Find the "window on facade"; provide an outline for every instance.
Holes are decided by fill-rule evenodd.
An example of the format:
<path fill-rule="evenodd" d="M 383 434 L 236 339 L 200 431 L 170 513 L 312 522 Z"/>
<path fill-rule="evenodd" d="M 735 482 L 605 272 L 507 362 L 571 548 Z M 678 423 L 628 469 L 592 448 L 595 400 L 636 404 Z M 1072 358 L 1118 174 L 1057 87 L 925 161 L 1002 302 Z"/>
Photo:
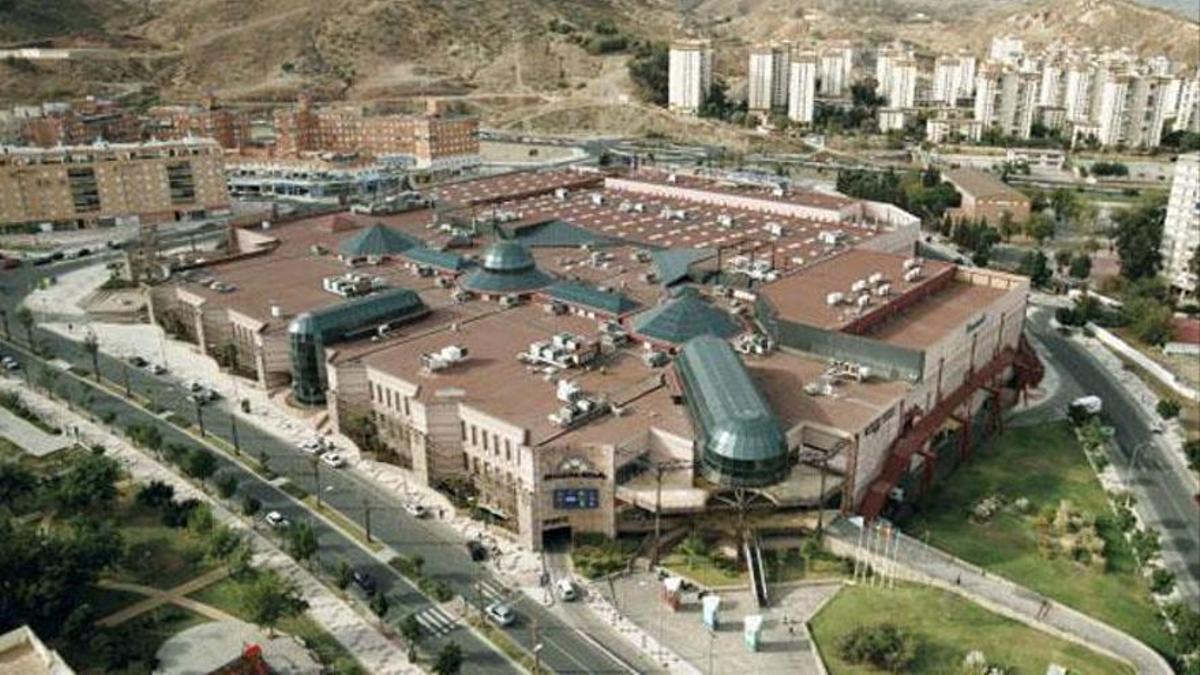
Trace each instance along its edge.
<path fill-rule="evenodd" d="M 470 429 L 471 443 L 473 445 L 478 445 L 477 432 L 477 428 L 472 424 Z"/>
<path fill-rule="evenodd" d="M 466 426 L 465 422 L 460 422 L 461 440 L 465 441 L 467 439 L 467 435 Z"/>
<path fill-rule="evenodd" d="M 482 444 L 485 451 L 489 449 L 488 438 L 488 434 L 485 430 L 482 436 Z"/>

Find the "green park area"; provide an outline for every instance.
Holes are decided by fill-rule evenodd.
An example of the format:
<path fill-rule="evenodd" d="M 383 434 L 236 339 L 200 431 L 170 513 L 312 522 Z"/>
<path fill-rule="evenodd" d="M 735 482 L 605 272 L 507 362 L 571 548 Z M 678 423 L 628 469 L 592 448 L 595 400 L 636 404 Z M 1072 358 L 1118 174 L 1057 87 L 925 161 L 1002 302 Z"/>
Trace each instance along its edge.
<path fill-rule="evenodd" d="M 904 585 L 888 589 L 854 586 L 844 587 L 811 621 L 812 635 L 829 672 L 834 675 L 848 675 L 884 672 L 941 673 L 991 672 L 986 667 L 999 667 L 999 672 L 1045 673 L 1051 664 L 1059 664 L 1072 673 L 1105 674 L 1134 673 L 1132 668 L 1073 643 L 1055 637 L 989 611 L 950 592 L 922 586 Z M 969 653 L 978 651 L 986 666 L 971 670 L 966 665 Z"/>
<path fill-rule="evenodd" d="M 1107 498 L 1068 422 L 1011 428 L 927 496 L 920 511 L 903 526 L 908 533 L 954 555 L 1079 610 L 1132 635 L 1166 654 L 1172 651 L 1172 639 L 1164 629 L 1147 584 L 1136 568 L 1136 561 Z"/>

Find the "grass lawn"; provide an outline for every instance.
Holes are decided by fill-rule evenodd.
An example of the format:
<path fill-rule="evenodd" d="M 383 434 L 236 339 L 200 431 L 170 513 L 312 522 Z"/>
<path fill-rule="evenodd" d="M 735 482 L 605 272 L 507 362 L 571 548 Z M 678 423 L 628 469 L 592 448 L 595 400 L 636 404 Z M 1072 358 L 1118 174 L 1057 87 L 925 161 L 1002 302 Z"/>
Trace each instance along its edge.
<path fill-rule="evenodd" d="M 88 588 L 79 598 L 79 604 L 90 604 L 94 610 L 96 618 L 103 618 L 147 598 L 145 596 L 129 592 L 92 586 Z"/>
<path fill-rule="evenodd" d="M 108 575 L 115 580 L 142 584 L 163 589 L 174 587 L 215 568 L 205 557 L 206 545 L 200 538 L 185 528 L 170 528 L 161 523 L 159 512 L 142 508 L 133 503 L 133 497 L 127 492 L 122 495 L 114 515 L 126 544 L 126 554 L 119 566 Z"/>
<path fill-rule="evenodd" d="M 302 614 L 296 617 L 285 619 L 276 627 L 278 631 L 299 637 L 317 655 L 319 660 L 334 672 L 351 674 L 362 673 L 361 667 L 349 652 L 307 614 Z M 189 595 L 192 599 L 211 605 L 245 620 L 249 620 L 242 601 L 242 593 L 248 581 L 227 578 Z"/>
<path fill-rule="evenodd" d="M 860 625 L 888 621 L 917 636 L 920 642 L 915 663 L 907 672 L 922 673 L 957 673 L 968 651 L 981 650 L 990 664 L 1001 664 L 1020 673 L 1044 673 L 1051 662 L 1064 666 L 1072 673 L 1105 674 L 1134 673 L 1133 669 L 1073 643 L 1052 636 L 991 612 L 949 592 L 922 586 L 901 585 L 894 589 L 885 590 L 856 586 L 845 587 L 811 622 L 813 637 L 830 672 L 835 675 L 881 672 L 870 667 L 847 663 L 838 656 L 838 639 Z"/>
<path fill-rule="evenodd" d="M 989 447 L 936 488 L 923 504 L 923 510 L 903 525 L 907 533 L 953 554 L 1075 608 L 1135 636 L 1162 652 L 1170 653 L 1171 640 L 1161 624 L 1144 580 L 1136 572 L 1133 555 L 1114 522 L 1104 493 L 1066 421 L 1009 429 Z M 1106 542 L 1107 567 L 1103 572 L 1063 557 L 1047 558 L 1038 550 L 1038 534 L 1032 521 L 1041 510 L 1056 507 L 1061 499 L 1069 499 L 1077 509 L 1097 516 L 1097 529 Z M 997 493 L 1010 501 L 1024 496 L 1032 505 L 1027 515 L 1002 510 L 985 525 L 969 521 L 969 510 L 981 499 Z"/>

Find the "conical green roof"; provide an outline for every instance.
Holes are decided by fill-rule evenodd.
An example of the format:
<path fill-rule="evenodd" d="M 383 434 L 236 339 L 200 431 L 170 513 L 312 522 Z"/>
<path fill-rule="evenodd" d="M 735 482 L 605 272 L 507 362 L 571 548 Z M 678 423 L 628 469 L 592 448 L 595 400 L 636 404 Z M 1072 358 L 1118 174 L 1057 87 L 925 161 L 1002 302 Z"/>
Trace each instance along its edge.
<path fill-rule="evenodd" d="M 706 302 L 696 292 L 685 292 L 661 305 L 634 317 L 633 328 L 637 334 L 653 340 L 675 344 L 682 344 L 693 338 L 706 335 L 721 338 L 728 338 L 742 331 L 742 327 L 730 314 Z"/>
<path fill-rule="evenodd" d="M 554 282 L 553 278 L 536 267 L 535 260 L 526 248 L 515 242 L 503 240 L 492 245 L 485 254 L 482 267 L 472 270 L 462 282 L 463 289 L 486 294 L 518 294 L 527 293 L 544 288 Z"/>
<path fill-rule="evenodd" d="M 493 244 L 486 252 L 483 261 L 483 266 L 486 270 L 496 272 L 517 272 L 534 268 L 536 264 L 534 259 L 527 249 L 515 241 L 501 240 Z"/>
<path fill-rule="evenodd" d="M 651 252 L 651 258 L 656 270 L 659 283 L 664 286 L 669 286 L 684 279 L 689 275 L 690 267 L 694 263 L 711 258 L 718 252 L 714 249 L 694 248 L 688 249 L 679 248 L 655 250 Z"/>
<path fill-rule="evenodd" d="M 379 257 L 401 253 L 411 248 L 422 245 L 420 241 L 414 237 L 391 229 L 381 223 L 377 223 L 341 241 L 339 245 L 339 252 L 344 255 L 353 256 Z"/>

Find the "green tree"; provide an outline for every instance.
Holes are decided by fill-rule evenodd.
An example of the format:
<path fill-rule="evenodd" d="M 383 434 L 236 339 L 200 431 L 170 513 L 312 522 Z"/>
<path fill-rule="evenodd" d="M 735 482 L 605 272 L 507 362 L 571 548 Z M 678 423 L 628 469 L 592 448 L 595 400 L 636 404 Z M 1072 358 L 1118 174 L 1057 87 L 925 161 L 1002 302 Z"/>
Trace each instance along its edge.
<path fill-rule="evenodd" d="M 386 594 L 381 592 L 373 594 L 369 602 L 369 606 L 375 614 L 381 618 L 385 617 L 390 607 L 390 603 Z"/>
<path fill-rule="evenodd" d="M 416 660 L 416 651 L 423 634 L 421 625 L 417 618 L 415 613 L 410 613 L 403 618 L 399 625 L 399 630 L 407 645 L 408 651 L 408 659 L 411 663 Z"/>
<path fill-rule="evenodd" d="M 643 101 L 661 106 L 667 104 L 669 89 L 669 50 L 666 43 L 652 42 L 641 46 L 627 63 L 628 72 L 639 96 Z"/>
<path fill-rule="evenodd" d="M 121 469 L 117 461 L 98 453 L 87 453 L 71 458 L 55 489 L 55 500 L 60 509 L 70 512 L 84 511 L 100 505 L 111 503 L 118 495 L 117 484 L 121 476 Z"/>
<path fill-rule="evenodd" d="M 156 480 L 142 486 L 139 490 L 135 498 L 136 503 L 144 507 L 154 509 L 160 509 L 169 503 L 173 502 L 175 493 L 174 487 L 160 480 Z"/>
<path fill-rule="evenodd" d="M 210 452 L 201 448 L 193 448 L 188 452 L 183 469 L 186 474 L 200 481 L 204 481 L 211 477 L 217 470 L 217 460 Z"/>
<path fill-rule="evenodd" d="M 1056 219 L 1060 222 L 1074 222 L 1078 220 L 1081 214 L 1081 200 L 1076 192 L 1067 188 L 1058 188 L 1051 194 L 1049 203 L 1055 214 Z"/>
<path fill-rule="evenodd" d="M 1086 279 L 1090 276 L 1092 268 L 1092 260 L 1090 256 L 1081 252 L 1072 257 L 1070 261 L 1068 273 L 1073 278 L 1082 280 Z"/>
<path fill-rule="evenodd" d="M 99 342 L 97 337 L 94 332 L 89 332 L 83 341 L 83 346 L 85 351 L 89 356 L 92 364 L 93 376 L 98 383 L 100 378 L 99 371 L 98 359 L 99 349 Z"/>
<path fill-rule="evenodd" d="M 692 533 L 687 536 L 677 547 L 677 551 L 684 556 L 689 569 L 693 569 L 695 561 L 708 555 L 709 551 L 707 544 L 698 534 Z"/>
<path fill-rule="evenodd" d="M 35 323 L 35 319 L 31 310 L 25 306 L 21 306 L 16 312 L 15 317 L 17 321 L 22 327 L 26 334 L 27 345 L 31 347 L 34 345 L 32 330 Z"/>
<path fill-rule="evenodd" d="M 1020 273 L 1030 277 L 1032 285 L 1036 287 L 1043 287 L 1049 282 L 1053 274 L 1046 256 L 1040 249 L 1026 253 L 1019 268 Z"/>
<path fill-rule="evenodd" d="M 308 605 L 304 600 L 296 587 L 273 571 L 268 571 L 260 574 L 243 592 L 243 604 L 253 623 L 268 630 L 273 637 L 275 628 L 281 620 L 298 615 L 307 609 Z"/>
<path fill-rule="evenodd" d="M 214 529 L 216 523 L 211 508 L 206 504 L 198 504 L 196 507 L 191 509 L 187 517 L 187 526 L 189 530 L 198 535 L 203 536 L 209 535 Z"/>
<path fill-rule="evenodd" d="M 231 471 L 227 471 L 219 474 L 215 482 L 218 494 L 222 499 L 229 499 L 235 494 L 239 484 L 238 477 Z"/>
<path fill-rule="evenodd" d="M 464 659 L 461 648 L 454 642 L 449 642 L 441 648 L 431 669 L 437 675 L 454 675 L 460 672 Z"/>
<path fill-rule="evenodd" d="M 1200 439 L 1190 439 L 1184 443 L 1184 451 L 1190 467 L 1192 470 L 1200 472 Z"/>
<path fill-rule="evenodd" d="M 208 555 L 210 559 L 223 562 L 229 559 L 244 542 L 239 534 L 234 530 L 226 526 L 217 526 L 211 532 L 208 542 Z"/>
<path fill-rule="evenodd" d="M 1160 253 L 1165 215 L 1165 197 L 1158 195 L 1144 199 L 1133 207 L 1117 212 L 1114 217 L 1116 226 L 1115 243 L 1123 275 L 1133 281 L 1156 276 L 1162 264 L 1162 258 Z"/>
<path fill-rule="evenodd" d="M 1134 298 L 1125 302 L 1124 314 L 1130 318 L 1132 331 L 1139 339 L 1148 344 L 1155 345 L 1165 344 L 1171 336 L 1173 331 L 1173 317 L 1170 307 L 1152 298 Z"/>
<path fill-rule="evenodd" d="M 353 582 L 353 567 L 344 559 L 340 559 L 334 571 L 334 582 L 336 587 L 341 590 L 345 590 Z"/>
<path fill-rule="evenodd" d="M 243 514 L 248 517 L 253 517 L 261 510 L 262 504 L 260 500 L 253 496 L 249 495 L 244 495 L 242 501 L 241 509 Z"/>
<path fill-rule="evenodd" d="M 289 554 L 298 561 L 307 562 L 315 555 L 319 547 L 317 537 L 314 529 L 309 521 L 295 521 L 288 526 L 286 533 L 286 543 Z"/>
<path fill-rule="evenodd" d="M 1156 407 L 1156 411 L 1163 419 L 1168 420 L 1176 418 L 1179 414 L 1181 410 L 1181 404 L 1177 400 L 1170 398 L 1163 398 L 1158 401 Z"/>
<path fill-rule="evenodd" d="M 0 462 L 0 505 L 6 505 L 12 507 L 21 502 L 33 494 L 38 482 L 37 477 L 27 468 L 15 461 Z"/>
<path fill-rule="evenodd" d="M 1036 214 L 1031 218 L 1026 227 L 1029 236 L 1036 241 L 1040 247 L 1045 241 L 1053 238 L 1055 234 L 1055 220 L 1043 214 Z"/>

